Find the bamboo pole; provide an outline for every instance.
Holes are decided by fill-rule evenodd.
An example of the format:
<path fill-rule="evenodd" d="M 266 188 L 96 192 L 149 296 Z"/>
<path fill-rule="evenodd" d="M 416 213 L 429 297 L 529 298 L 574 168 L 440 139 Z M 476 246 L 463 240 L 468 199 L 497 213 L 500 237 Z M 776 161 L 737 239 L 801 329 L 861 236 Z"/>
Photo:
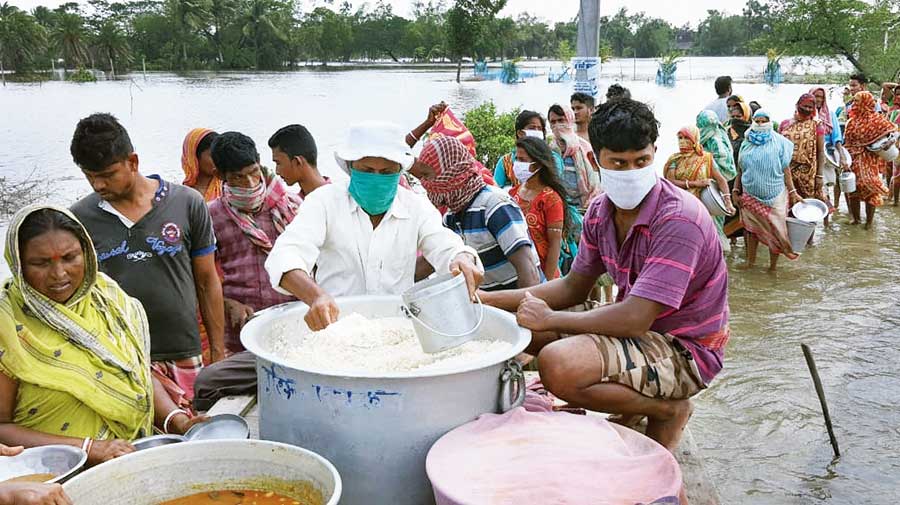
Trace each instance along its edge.
<path fill-rule="evenodd" d="M 811 374 L 817 395 L 820 402 L 827 430 L 833 450 L 835 458 L 840 458 L 840 453 L 839 447 L 834 433 L 829 411 L 823 388 L 811 350 L 807 344 L 800 344 Z"/>

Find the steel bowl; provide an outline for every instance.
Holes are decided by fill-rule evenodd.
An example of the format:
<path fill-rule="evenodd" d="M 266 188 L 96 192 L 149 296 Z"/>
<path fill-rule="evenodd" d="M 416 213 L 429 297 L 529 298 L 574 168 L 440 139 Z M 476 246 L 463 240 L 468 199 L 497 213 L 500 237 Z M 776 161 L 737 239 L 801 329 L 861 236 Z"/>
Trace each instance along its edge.
<path fill-rule="evenodd" d="M 0 482 L 19 477 L 36 474 L 52 474 L 56 476 L 46 483 L 60 483 L 64 482 L 79 472 L 87 462 L 87 454 L 79 448 L 63 445 L 48 445 L 26 449 L 18 455 L 10 457 L 0 457 Z"/>
<path fill-rule="evenodd" d="M 222 414 L 220 415 L 212 416 L 208 421 L 194 425 L 185 433 L 184 438 L 188 441 L 213 440 L 240 439 L 248 439 L 250 431 L 247 422 L 241 416 L 230 414 Z"/>
<path fill-rule="evenodd" d="M 173 434 L 162 434 L 160 435 L 146 437 L 136 440 L 132 444 L 138 452 L 139 451 L 172 444 L 184 442 L 186 440 L 184 436 Z"/>
<path fill-rule="evenodd" d="M 794 217 L 802 221 L 811 223 L 821 221 L 828 216 L 828 207 L 826 203 L 814 198 L 809 198 L 801 201 L 794 205 L 791 210 Z"/>

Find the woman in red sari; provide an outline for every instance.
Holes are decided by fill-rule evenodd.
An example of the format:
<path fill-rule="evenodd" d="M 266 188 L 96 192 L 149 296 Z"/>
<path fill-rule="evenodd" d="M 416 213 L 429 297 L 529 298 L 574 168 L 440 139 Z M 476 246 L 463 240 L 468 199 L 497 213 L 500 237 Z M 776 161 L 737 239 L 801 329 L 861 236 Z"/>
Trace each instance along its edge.
<path fill-rule="evenodd" d="M 871 93 L 864 91 L 854 95 L 854 102 L 849 114 L 850 118 L 845 129 L 845 145 L 852 158 L 851 170 L 856 174 L 856 192 L 849 195 L 850 208 L 854 224 L 860 224 L 860 212 L 861 200 L 866 203 L 866 230 L 870 229 L 874 219 L 875 209 L 883 204 L 883 197 L 889 193 L 883 182 L 882 177 L 888 162 L 879 157 L 877 153 L 868 150 L 867 146 L 897 130 L 897 127 L 882 115 L 876 112 L 876 101 Z"/>

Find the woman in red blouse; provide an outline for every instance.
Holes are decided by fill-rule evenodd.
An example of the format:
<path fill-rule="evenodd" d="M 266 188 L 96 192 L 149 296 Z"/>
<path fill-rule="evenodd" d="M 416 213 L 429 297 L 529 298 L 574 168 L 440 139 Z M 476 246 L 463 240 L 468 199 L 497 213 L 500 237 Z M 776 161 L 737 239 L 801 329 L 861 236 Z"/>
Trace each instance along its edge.
<path fill-rule="evenodd" d="M 522 209 L 546 279 L 550 280 L 560 278 L 559 263 L 563 237 L 567 236 L 572 222 L 566 203 L 569 198 L 556 170 L 556 166 L 551 149 L 543 139 L 527 137 L 517 140 L 514 170 L 519 184 L 509 192 Z"/>

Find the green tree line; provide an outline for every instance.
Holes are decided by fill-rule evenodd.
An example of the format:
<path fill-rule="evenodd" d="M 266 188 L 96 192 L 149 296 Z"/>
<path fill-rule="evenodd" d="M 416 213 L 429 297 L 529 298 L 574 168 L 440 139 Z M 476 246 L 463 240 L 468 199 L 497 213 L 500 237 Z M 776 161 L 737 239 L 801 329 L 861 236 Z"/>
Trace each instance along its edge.
<path fill-rule="evenodd" d="M 0 4 L 0 67 L 20 72 L 43 69 L 60 60 L 66 68 L 91 67 L 120 73 L 146 62 L 148 69 L 281 70 L 312 63 L 384 60 L 411 62 L 461 62 L 465 59 L 571 58 L 577 32 L 576 20 L 551 24 L 524 13 L 515 18 L 497 16 L 507 0 L 416 0 L 408 17 L 397 15 L 384 0 L 355 6 L 348 1 L 322 0 L 327 4 L 304 10 L 299 0 L 89 0 L 85 3 L 66 3 L 52 10 L 42 6 L 26 12 L 6 3 Z M 730 15 L 712 9 L 696 26 L 675 27 L 662 19 L 622 9 L 601 19 L 600 51 L 602 56 L 650 58 L 679 53 L 709 56 L 762 55 L 769 47 L 788 54 L 815 56 L 841 56 L 872 77 L 893 77 L 900 64 L 900 41 L 889 35 L 899 24 L 894 0 L 748 0 L 741 14 Z"/>
<path fill-rule="evenodd" d="M 395 14 L 390 4 L 382 1 L 357 7 L 347 1 L 302 11 L 298 0 L 133 0 L 127 1 L 89 0 L 85 3 L 66 3 L 52 10 L 41 6 L 28 13 L 6 3 L 0 5 L 0 64 L 17 72 L 48 68 L 51 61 L 61 61 L 66 68 L 88 67 L 123 72 L 145 61 L 150 69 L 290 69 L 299 64 L 381 59 L 418 62 L 459 61 L 463 59 L 570 58 L 577 33 L 576 20 L 551 24 L 525 13 L 515 17 L 497 17 L 506 0 L 433 0 L 413 2 L 409 18 Z M 656 57 L 675 49 L 680 39 L 697 42 L 697 54 L 746 54 L 753 25 L 745 16 L 725 16 L 713 11 L 697 30 L 678 29 L 662 20 L 624 10 L 603 19 L 602 45 L 614 56 Z M 757 0 L 749 0 L 750 16 L 758 14 Z M 731 24 L 744 31 L 734 34 Z"/>

